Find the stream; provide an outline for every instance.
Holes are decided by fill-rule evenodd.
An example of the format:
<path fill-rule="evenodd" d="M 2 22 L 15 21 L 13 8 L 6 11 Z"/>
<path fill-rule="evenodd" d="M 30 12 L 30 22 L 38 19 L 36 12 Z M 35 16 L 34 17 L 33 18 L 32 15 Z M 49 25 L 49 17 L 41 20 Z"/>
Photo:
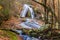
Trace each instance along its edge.
<path fill-rule="evenodd" d="M 35 28 L 40 28 L 40 26 L 34 19 L 35 17 L 34 14 L 33 8 L 30 6 L 32 5 L 24 4 L 23 9 L 20 15 L 21 18 L 22 16 L 22 18 L 26 16 L 27 12 L 30 11 L 31 15 L 31 19 L 28 18 L 27 17 L 26 21 L 21 23 L 20 26 L 24 28 L 32 28 L 30 29 Z M 19 33 L 19 37 L 20 35 L 23 39 L 24 40 L 41 40 L 38 38 L 31 37 L 25 34 L 24 35 L 22 30 L 14 30 Z M 31 20 L 32 18 L 33 20 L 31 23 Z"/>
<path fill-rule="evenodd" d="M 40 40 L 40 38 L 37 38 L 31 37 L 25 34 L 24 35 L 22 30 L 15 30 L 18 34 L 19 32 L 19 37 L 20 35 L 23 39 L 24 40 Z"/>

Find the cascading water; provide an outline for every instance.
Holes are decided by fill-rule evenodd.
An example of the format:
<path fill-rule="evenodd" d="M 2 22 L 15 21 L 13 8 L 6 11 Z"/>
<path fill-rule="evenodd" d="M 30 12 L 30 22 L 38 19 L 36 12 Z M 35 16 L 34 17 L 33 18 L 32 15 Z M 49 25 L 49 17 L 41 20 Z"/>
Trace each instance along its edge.
<path fill-rule="evenodd" d="M 25 17 L 28 11 L 29 10 L 31 14 L 31 19 L 27 18 L 25 22 L 23 22 L 20 24 L 19 25 L 23 27 L 21 28 L 30 28 L 28 29 L 36 28 L 40 28 L 40 26 L 34 19 L 35 15 L 34 17 L 34 12 L 32 8 L 31 9 L 30 5 L 24 4 L 23 9 L 20 15 L 21 17 Z M 21 30 L 17 30 L 15 31 L 21 34 L 19 34 L 22 38 L 23 36 L 23 40 L 39 40 L 39 39 L 32 37 L 27 36 L 29 35 L 22 35 L 22 31 Z M 33 19 L 33 21 L 30 20 Z"/>
<path fill-rule="evenodd" d="M 25 17 L 27 14 L 28 10 L 29 10 L 31 14 L 31 18 L 30 20 L 29 18 L 26 19 L 27 21 L 20 24 L 23 28 L 30 28 L 30 29 L 34 27 L 35 28 L 40 28 L 40 26 L 34 19 L 35 17 L 34 14 L 33 8 L 30 7 L 31 5 L 24 4 L 23 9 L 20 15 L 21 17 Z M 32 23 L 31 20 L 32 18 L 33 20 L 32 19 Z"/>
<path fill-rule="evenodd" d="M 32 8 L 31 9 L 30 5 L 24 4 L 23 9 L 20 15 L 21 17 L 25 17 L 28 11 L 29 10 L 31 14 L 31 18 L 34 18 L 34 12 Z"/>

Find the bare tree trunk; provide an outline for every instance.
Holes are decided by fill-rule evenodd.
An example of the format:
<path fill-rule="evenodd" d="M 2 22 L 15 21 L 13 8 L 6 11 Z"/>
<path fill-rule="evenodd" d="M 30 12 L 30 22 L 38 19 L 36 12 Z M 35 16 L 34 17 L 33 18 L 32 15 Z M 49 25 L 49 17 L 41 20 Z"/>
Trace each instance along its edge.
<path fill-rule="evenodd" d="M 58 0 L 58 27 L 60 30 L 60 0 Z"/>
<path fill-rule="evenodd" d="M 44 8 L 45 15 L 44 16 L 45 24 L 48 23 L 48 19 L 46 18 L 48 18 L 47 14 L 48 16 L 47 11 L 45 7 Z M 46 6 L 47 0 L 43 0 L 43 4 L 45 4 Z"/>

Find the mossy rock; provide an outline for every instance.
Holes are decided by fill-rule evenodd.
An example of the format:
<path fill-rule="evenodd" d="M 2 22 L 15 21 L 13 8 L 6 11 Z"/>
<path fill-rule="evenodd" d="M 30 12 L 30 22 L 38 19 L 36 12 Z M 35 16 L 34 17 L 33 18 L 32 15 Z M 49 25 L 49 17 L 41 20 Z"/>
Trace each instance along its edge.
<path fill-rule="evenodd" d="M 2 40 L 7 40 L 5 39 L 10 40 L 18 40 L 17 35 L 14 33 L 10 31 L 2 30 L 0 30 L 0 40 L 2 37 Z"/>

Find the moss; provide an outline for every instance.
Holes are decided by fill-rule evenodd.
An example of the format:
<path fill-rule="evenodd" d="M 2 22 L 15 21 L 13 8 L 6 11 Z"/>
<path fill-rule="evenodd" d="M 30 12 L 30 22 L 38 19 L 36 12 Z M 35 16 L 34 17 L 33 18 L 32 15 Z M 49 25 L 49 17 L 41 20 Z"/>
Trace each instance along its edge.
<path fill-rule="evenodd" d="M 0 30 L 1 34 L 0 32 L 0 37 L 7 37 L 11 40 L 18 40 L 16 34 L 10 31 Z"/>

